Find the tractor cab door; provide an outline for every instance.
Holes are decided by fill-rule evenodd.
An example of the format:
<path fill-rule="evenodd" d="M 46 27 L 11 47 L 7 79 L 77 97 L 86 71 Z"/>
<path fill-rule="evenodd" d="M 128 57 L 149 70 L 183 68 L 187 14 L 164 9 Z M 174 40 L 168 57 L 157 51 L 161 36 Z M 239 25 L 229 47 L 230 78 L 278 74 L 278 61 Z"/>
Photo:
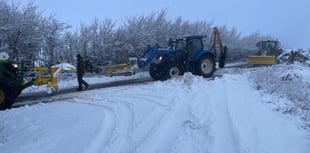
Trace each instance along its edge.
<path fill-rule="evenodd" d="M 175 45 L 175 49 L 180 56 L 182 60 L 183 61 L 187 61 L 187 57 L 186 59 L 187 55 L 186 44 L 186 40 L 184 39 L 181 39 L 177 40 Z"/>
<path fill-rule="evenodd" d="M 186 52 L 187 50 L 187 58 L 186 67 L 187 71 L 189 71 L 193 72 L 193 71 L 195 68 L 195 63 L 194 58 L 197 52 L 201 51 L 203 48 L 203 43 L 201 39 L 199 38 L 189 38 L 191 39 L 187 39 Z"/>
<path fill-rule="evenodd" d="M 203 43 L 201 39 L 199 38 L 184 38 L 176 41 L 176 48 L 175 48 L 177 52 L 179 52 L 181 56 L 181 61 L 182 59 L 184 66 L 185 64 L 186 71 L 192 71 L 193 68 L 194 70 L 194 57 L 197 52 L 203 49 Z"/>
<path fill-rule="evenodd" d="M 199 51 L 203 49 L 203 43 L 201 39 L 199 38 L 190 38 L 192 39 L 187 39 L 187 47 L 188 57 L 188 61 L 193 61 L 194 59 L 195 54 Z"/>

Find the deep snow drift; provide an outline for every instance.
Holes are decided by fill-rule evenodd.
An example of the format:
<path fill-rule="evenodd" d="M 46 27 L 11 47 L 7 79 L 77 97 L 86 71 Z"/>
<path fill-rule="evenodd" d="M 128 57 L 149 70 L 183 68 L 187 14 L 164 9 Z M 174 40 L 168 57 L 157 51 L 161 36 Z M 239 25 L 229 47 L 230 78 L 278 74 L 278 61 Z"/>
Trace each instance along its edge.
<path fill-rule="evenodd" d="M 301 64 L 289 65 L 282 64 L 266 68 L 240 69 L 225 69 L 222 77 L 211 80 L 192 75 L 187 73 L 182 77 L 162 82 L 158 81 L 145 84 L 106 88 L 58 95 L 49 98 L 62 99 L 54 102 L 17 108 L 0 112 L 0 147 L 1 153 L 130 153 L 190 153 L 308 153 L 310 149 L 310 141 L 307 118 L 309 97 L 310 68 Z M 91 83 L 109 81 L 109 79 L 123 79 L 127 77 L 120 77 L 110 78 L 102 77 L 94 79 L 84 78 Z M 76 85 L 76 80 L 61 82 L 60 88 Z M 303 87 L 296 87 L 288 94 L 286 89 L 292 87 L 295 80 Z M 294 96 L 295 92 L 304 95 L 298 100 L 294 100 L 298 94 Z M 289 73 L 292 81 L 282 81 Z M 296 111 L 285 113 L 288 106 Z M 132 77 L 146 76 L 144 74 L 140 74 Z M 277 89 L 277 85 L 286 84 Z M 278 84 L 275 80 L 280 80 Z"/>

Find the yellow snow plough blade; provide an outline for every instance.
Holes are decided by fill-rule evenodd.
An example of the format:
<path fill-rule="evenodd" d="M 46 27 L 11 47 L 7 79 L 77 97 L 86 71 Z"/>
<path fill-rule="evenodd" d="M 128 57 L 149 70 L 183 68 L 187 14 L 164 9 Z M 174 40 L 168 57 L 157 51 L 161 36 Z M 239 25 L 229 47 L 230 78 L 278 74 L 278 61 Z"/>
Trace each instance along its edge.
<path fill-rule="evenodd" d="M 58 77 L 62 74 L 68 71 L 76 71 L 76 68 L 70 64 L 66 63 L 62 63 L 53 66 L 49 68 L 40 66 L 36 67 L 34 67 L 34 70 L 37 71 L 37 75 L 34 81 L 34 85 L 37 86 L 45 85 L 49 88 L 51 88 L 57 91 L 59 89 L 58 84 Z"/>
<path fill-rule="evenodd" d="M 271 65 L 276 63 L 276 57 L 274 56 L 248 56 L 247 63 L 250 64 L 256 64 L 260 65 L 258 64 L 265 65 Z"/>
<path fill-rule="evenodd" d="M 116 65 L 106 66 L 104 69 L 104 75 L 108 76 L 121 75 L 132 75 L 133 73 L 133 69 L 130 65 L 126 64 L 118 64 L 120 65 Z"/>

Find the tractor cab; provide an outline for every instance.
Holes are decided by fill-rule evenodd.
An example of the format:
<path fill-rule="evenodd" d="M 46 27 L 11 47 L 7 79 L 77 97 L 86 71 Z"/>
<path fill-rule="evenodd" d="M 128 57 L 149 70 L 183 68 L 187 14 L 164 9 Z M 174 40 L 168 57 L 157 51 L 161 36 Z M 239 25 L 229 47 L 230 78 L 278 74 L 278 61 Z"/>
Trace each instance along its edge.
<path fill-rule="evenodd" d="M 261 55 L 265 55 L 263 56 L 270 55 L 277 55 L 278 53 L 277 51 L 281 50 L 280 49 L 280 43 L 278 41 L 274 40 L 268 40 L 264 41 L 261 41 L 257 43 L 257 46 L 259 50 L 258 54 Z"/>
<path fill-rule="evenodd" d="M 170 39 L 169 43 L 171 48 L 184 58 L 184 57 L 188 58 L 183 60 L 193 60 L 194 57 L 196 53 L 197 53 L 204 48 L 203 45 L 203 36 L 202 36 L 196 35 L 198 36 L 190 36 L 179 39 Z"/>

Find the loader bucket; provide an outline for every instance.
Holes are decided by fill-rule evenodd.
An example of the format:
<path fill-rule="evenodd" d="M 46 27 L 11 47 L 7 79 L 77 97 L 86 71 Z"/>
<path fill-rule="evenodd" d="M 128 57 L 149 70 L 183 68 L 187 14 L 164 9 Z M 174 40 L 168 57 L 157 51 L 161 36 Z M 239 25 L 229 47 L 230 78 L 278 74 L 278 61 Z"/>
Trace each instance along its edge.
<path fill-rule="evenodd" d="M 248 65 L 249 64 L 266 65 L 271 65 L 276 63 L 276 57 L 274 56 L 249 56 L 247 60 Z"/>

